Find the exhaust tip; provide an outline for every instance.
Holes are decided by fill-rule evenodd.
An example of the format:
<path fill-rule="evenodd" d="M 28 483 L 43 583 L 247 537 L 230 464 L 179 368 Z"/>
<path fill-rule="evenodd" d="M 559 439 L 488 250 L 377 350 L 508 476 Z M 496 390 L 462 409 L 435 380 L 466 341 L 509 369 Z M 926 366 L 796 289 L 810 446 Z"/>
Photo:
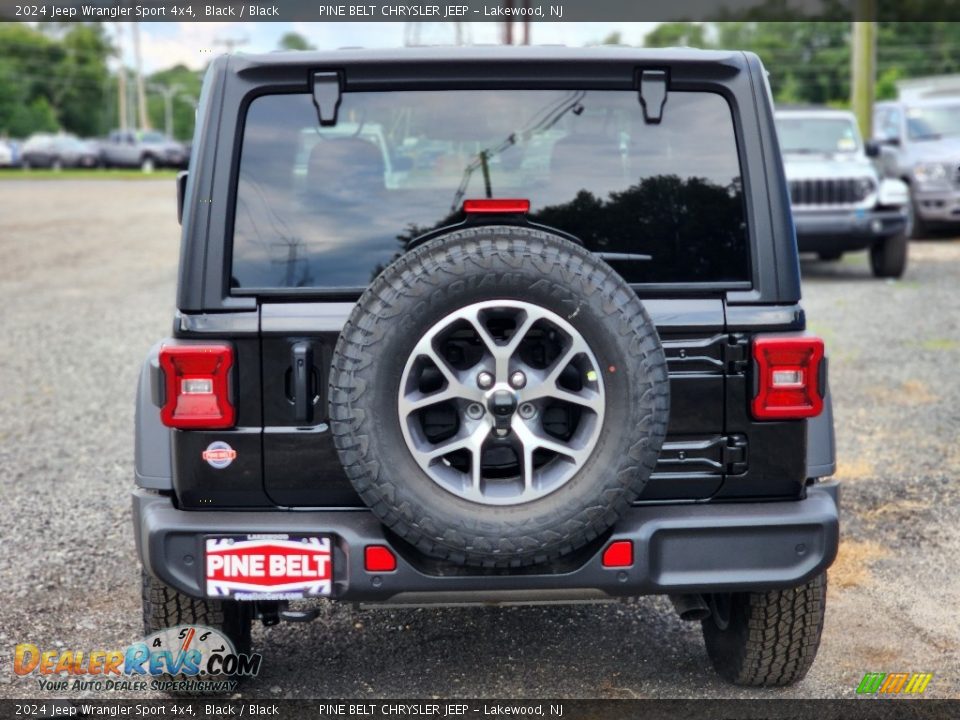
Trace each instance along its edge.
<path fill-rule="evenodd" d="M 677 613 L 681 620 L 691 622 L 702 621 L 709 617 L 711 612 L 702 595 L 696 594 L 688 594 L 684 595 L 673 595 L 669 596 L 672 603 Z"/>

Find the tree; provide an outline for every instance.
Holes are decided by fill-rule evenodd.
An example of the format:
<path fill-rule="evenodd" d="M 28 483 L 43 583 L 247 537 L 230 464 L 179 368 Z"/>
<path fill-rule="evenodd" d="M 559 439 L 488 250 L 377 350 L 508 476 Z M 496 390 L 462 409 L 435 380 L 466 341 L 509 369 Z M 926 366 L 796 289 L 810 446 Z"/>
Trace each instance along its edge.
<path fill-rule="evenodd" d="M 301 34 L 294 32 L 288 32 L 281 37 L 278 43 L 278 49 L 283 50 L 297 50 L 301 51 L 308 50 L 315 50 L 316 48 Z"/>
<path fill-rule="evenodd" d="M 147 87 L 155 89 L 148 93 L 148 112 L 153 128 L 165 128 L 165 100 L 158 88 L 170 88 L 172 92 L 173 138 L 184 140 L 192 138 L 195 120 L 194 103 L 199 97 L 202 83 L 202 72 L 192 70 L 181 64 L 155 73 L 147 77 Z"/>
<path fill-rule="evenodd" d="M 770 0 L 763 4 L 729 17 L 729 22 L 694 23 L 686 22 L 663 23 L 645 37 L 647 47 L 690 45 L 707 48 L 752 51 L 759 55 L 770 74 L 771 88 L 778 103 L 848 105 L 850 93 L 850 20 L 848 7 L 838 0 L 825 0 L 816 21 L 790 8 L 784 0 Z M 876 96 L 881 99 L 896 97 L 896 80 L 907 78 L 960 72 L 960 22 L 907 22 L 899 20 L 878 22 L 877 81 Z M 894 0 L 881 0 L 880 17 L 906 17 L 910 8 L 894 7 Z"/>
<path fill-rule="evenodd" d="M 100 23 L 46 23 L 36 29 L 28 25 L 0 23 L 0 132 L 22 137 L 36 131 L 63 129 L 82 135 L 94 135 L 103 132 L 107 119 L 107 105 L 111 81 L 106 62 L 113 50 Z"/>
<path fill-rule="evenodd" d="M 682 22 L 664 22 L 645 36 L 645 46 L 650 47 L 671 47 L 686 46 L 702 48 L 708 45 L 705 35 L 705 27 L 702 23 Z"/>

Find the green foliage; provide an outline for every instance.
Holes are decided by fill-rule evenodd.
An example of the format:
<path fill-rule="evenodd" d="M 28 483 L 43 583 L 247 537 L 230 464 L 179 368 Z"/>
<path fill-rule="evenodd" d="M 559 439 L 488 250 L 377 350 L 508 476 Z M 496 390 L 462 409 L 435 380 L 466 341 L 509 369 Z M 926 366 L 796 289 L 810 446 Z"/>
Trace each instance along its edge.
<path fill-rule="evenodd" d="M 705 47 L 707 44 L 705 36 L 705 25 L 687 22 L 663 22 L 645 37 L 645 44 L 649 47 L 679 47 L 683 46 L 698 47 Z"/>
<path fill-rule="evenodd" d="M 202 83 L 202 72 L 192 70 L 181 64 L 150 75 L 145 81 L 148 89 L 147 101 L 148 113 L 153 127 L 166 131 L 165 123 L 165 100 L 160 88 L 172 89 L 172 116 L 173 121 L 172 136 L 180 140 L 189 140 L 193 134 L 195 118 L 194 106 L 199 97 Z"/>
<path fill-rule="evenodd" d="M 283 50 L 315 50 L 316 48 L 301 34 L 294 32 L 288 32 L 281 37 L 278 43 L 278 49 Z"/>
<path fill-rule="evenodd" d="M 695 23 L 664 23 L 647 35 L 645 44 L 649 47 L 680 45 L 753 51 L 760 56 L 770 74 L 771 88 L 778 103 L 847 106 L 850 97 L 851 53 L 851 29 L 847 10 L 841 2 L 827 2 L 820 21 L 803 21 L 798 14 L 796 20 L 786 22 L 791 16 L 786 0 L 772 0 L 746 13 L 747 20 L 739 19 L 733 22 Z M 896 80 L 907 78 L 960 72 L 960 23 L 885 21 L 877 25 L 877 100 L 896 97 Z M 777 17 L 778 22 L 764 22 L 763 17 Z M 884 17 L 894 16 L 894 12 L 888 9 Z"/>
<path fill-rule="evenodd" d="M 113 49 L 100 23 L 46 24 L 36 29 L 28 25 L 0 23 L 0 134 L 24 136 L 36 131 L 62 129 L 86 136 L 102 132 L 107 116 L 107 102 L 111 81 L 106 62 Z"/>

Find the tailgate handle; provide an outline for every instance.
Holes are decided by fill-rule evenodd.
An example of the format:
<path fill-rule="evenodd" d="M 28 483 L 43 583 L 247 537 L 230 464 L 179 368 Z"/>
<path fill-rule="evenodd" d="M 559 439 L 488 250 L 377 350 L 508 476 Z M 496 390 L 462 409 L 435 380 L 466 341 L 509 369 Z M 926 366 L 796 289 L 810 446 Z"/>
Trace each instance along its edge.
<path fill-rule="evenodd" d="M 313 373 L 313 349 L 310 342 L 296 342 L 291 349 L 291 356 L 293 384 L 293 396 L 296 422 L 309 423 L 313 418 L 314 395 L 310 386 Z"/>

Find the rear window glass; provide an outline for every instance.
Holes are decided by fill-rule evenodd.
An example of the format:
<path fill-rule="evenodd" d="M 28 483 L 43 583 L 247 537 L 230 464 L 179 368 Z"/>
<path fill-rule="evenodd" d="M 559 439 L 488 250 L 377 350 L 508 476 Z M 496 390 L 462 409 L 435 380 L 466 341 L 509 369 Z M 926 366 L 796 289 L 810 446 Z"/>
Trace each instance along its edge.
<path fill-rule="evenodd" d="M 286 288 L 363 288 L 424 232 L 463 221 L 462 201 L 479 198 L 528 198 L 531 203 L 530 220 L 567 232 L 604 257 L 631 283 L 722 282 L 748 280 L 749 272 L 740 169 L 730 107 L 720 95 L 697 92 L 671 92 L 661 125 L 646 124 L 636 91 L 510 91 L 472 90 L 344 93 L 335 127 L 320 127 L 311 94 L 267 95 L 254 100 L 247 111 L 238 182 L 233 244 L 232 286 L 239 290 Z"/>

